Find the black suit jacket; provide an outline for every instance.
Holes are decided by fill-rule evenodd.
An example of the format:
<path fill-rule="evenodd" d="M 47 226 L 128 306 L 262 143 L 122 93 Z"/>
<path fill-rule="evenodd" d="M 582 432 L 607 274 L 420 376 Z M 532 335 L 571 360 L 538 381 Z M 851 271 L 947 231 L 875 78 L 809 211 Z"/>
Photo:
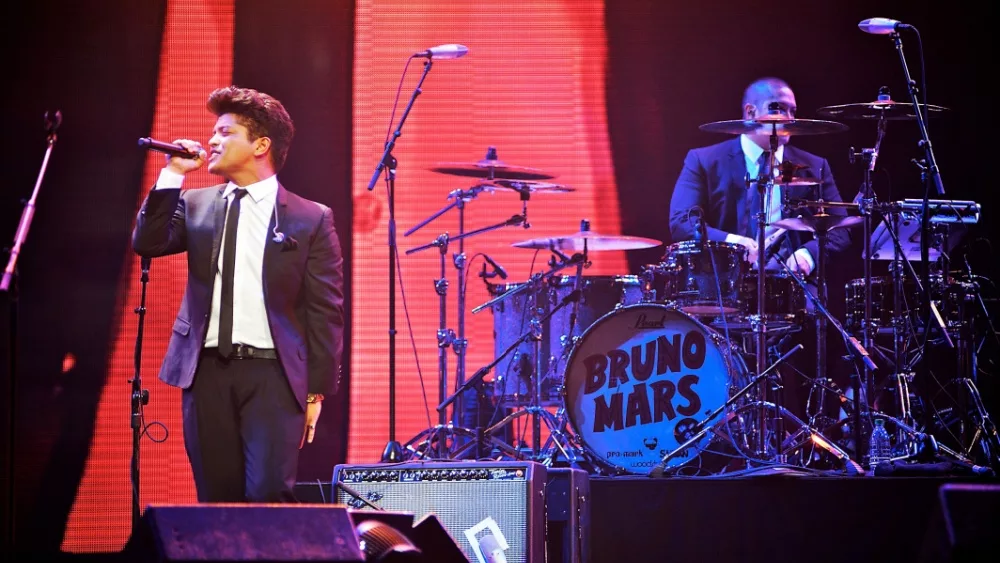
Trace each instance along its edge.
<path fill-rule="evenodd" d="M 694 238 L 694 226 L 690 219 L 690 210 L 700 206 L 704 211 L 704 218 L 708 240 L 724 241 L 727 233 L 745 234 L 746 220 L 752 220 L 748 209 L 749 193 L 746 183 L 747 167 L 739 136 L 711 146 L 693 149 L 688 152 L 673 192 L 670 207 L 670 228 L 673 241 L 688 240 Z M 784 161 L 807 166 L 797 176 L 821 179 L 820 192 L 825 201 L 842 201 L 827 160 L 790 145 L 784 147 Z M 782 245 L 778 253 L 779 258 L 784 260 L 799 248 L 807 248 L 815 260 L 818 256 L 818 243 L 810 232 L 792 232 L 786 234 L 789 244 Z M 850 235 L 845 228 L 831 230 L 826 239 L 827 254 L 843 251 L 850 243 Z M 783 188 L 787 198 L 814 200 L 817 195 L 814 186 L 787 186 Z M 827 208 L 827 213 L 845 215 L 846 211 L 840 208 Z M 799 209 L 794 214 L 813 215 L 815 209 Z M 758 189 L 753 185 L 748 189 Z"/>
<path fill-rule="evenodd" d="M 297 248 L 291 249 L 268 238 L 263 259 L 263 296 L 270 330 L 282 367 L 294 394 L 303 410 L 307 393 L 334 394 L 339 384 L 344 326 L 343 259 L 330 208 L 291 193 L 279 184 L 275 205 L 281 232 L 297 240 Z M 188 282 L 159 376 L 165 383 L 182 388 L 191 387 L 207 331 L 226 209 L 223 184 L 209 188 L 152 190 L 140 210 L 133 236 L 133 249 L 143 257 L 158 257 L 187 251 L 188 260 Z M 276 224 L 272 214 L 269 235 Z"/>

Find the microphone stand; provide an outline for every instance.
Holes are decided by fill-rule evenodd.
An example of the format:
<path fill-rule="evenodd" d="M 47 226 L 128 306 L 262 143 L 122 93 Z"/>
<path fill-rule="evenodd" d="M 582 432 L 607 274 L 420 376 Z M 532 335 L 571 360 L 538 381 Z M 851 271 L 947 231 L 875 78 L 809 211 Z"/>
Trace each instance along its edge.
<path fill-rule="evenodd" d="M 16 402 L 14 394 L 15 390 L 17 331 L 18 303 L 17 262 L 21 248 L 28 235 L 36 207 L 37 199 L 57 137 L 57 132 L 62 120 L 61 112 L 57 110 L 52 114 L 46 111 L 43 117 L 47 137 L 46 141 L 47 145 L 42 162 L 30 199 L 25 203 L 6 266 L 0 279 L 0 292 L 8 294 L 9 331 L 7 335 L 9 348 L 8 366 L 9 370 L 6 392 L 8 404 L 5 428 L 11 438 L 14 427 Z M 5 545 L 13 545 L 14 535 L 14 525 L 13 512 L 14 500 L 13 457 L 12 453 L 13 441 L 8 439 L 6 466 L 3 473 L 7 481 L 6 494 L 7 505 L 4 509 L 7 515 L 7 523 L 3 532 Z"/>
<path fill-rule="evenodd" d="M 141 260 L 141 290 L 140 305 L 134 309 L 134 313 L 138 315 L 137 336 L 134 350 L 134 375 L 130 382 L 131 386 L 130 399 L 131 407 L 130 424 L 132 431 L 132 452 L 130 466 L 130 474 L 132 489 L 132 530 L 134 535 L 138 530 L 140 522 L 140 465 L 139 448 L 140 440 L 145 431 L 143 421 L 143 407 L 149 403 L 149 391 L 142 388 L 141 379 L 141 363 L 147 289 L 151 259 L 144 256 Z"/>
<path fill-rule="evenodd" d="M 660 462 L 650 470 L 647 476 L 652 477 L 664 477 L 668 462 L 685 451 L 703 437 L 712 427 L 707 425 L 715 418 L 753 388 L 779 366 L 795 353 L 804 348 L 803 344 L 798 344 L 782 356 L 770 366 L 757 375 L 746 385 L 732 396 L 722 405 L 710 413 L 707 417 L 696 424 L 691 430 L 695 432 L 689 439 L 663 456 Z"/>
<path fill-rule="evenodd" d="M 395 213 L 394 208 L 396 159 L 392 154 L 396 141 L 401 135 L 402 128 L 417 98 L 422 91 L 421 87 L 432 66 L 432 59 L 428 58 L 424 64 L 424 70 L 416 86 L 391 138 L 387 143 L 382 157 L 377 166 L 367 187 L 369 191 L 373 190 L 376 183 L 383 170 L 387 170 L 387 201 L 389 216 L 388 220 L 389 276 L 389 351 L 388 356 L 389 376 L 389 437 L 381 458 L 382 463 L 394 463 L 403 461 L 403 450 L 395 435 L 396 417 L 395 409 L 396 379 L 396 327 L 395 294 L 397 253 Z"/>
<path fill-rule="evenodd" d="M 917 144 L 924 150 L 924 182 L 925 186 L 921 214 L 921 256 L 924 278 L 923 299 L 927 307 L 927 320 L 921 354 L 926 357 L 929 340 L 929 329 L 932 312 L 931 271 L 929 259 L 930 231 L 929 202 L 931 185 L 933 184 L 938 196 L 944 196 L 945 190 L 929 136 L 925 115 L 925 109 L 921 109 L 916 82 L 912 79 L 903 50 L 901 35 L 897 32 L 893 32 L 890 36 L 893 41 L 901 63 L 917 123 L 921 136 L 921 141 Z M 925 363 L 925 375 L 929 370 L 929 366 Z M 924 418 L 930 418 L 928 413 Z"/>
<path fill-rule="evenodd" d="M 36 206 L 37 197 L 45 174 L 50 157 L 57 139 L 56 132 L 61 123 L 62 117 L 60 111 L 56 111 L 52 117 L 47 111 L 44 115 L 47 136 L 47 146 L 39 173 L 30 199 L 26 202 L 10 253 L 8 263 L 0 280 L 0 291 L 8 291 L 12 280 L 21 248 L 28 234 Z"/>

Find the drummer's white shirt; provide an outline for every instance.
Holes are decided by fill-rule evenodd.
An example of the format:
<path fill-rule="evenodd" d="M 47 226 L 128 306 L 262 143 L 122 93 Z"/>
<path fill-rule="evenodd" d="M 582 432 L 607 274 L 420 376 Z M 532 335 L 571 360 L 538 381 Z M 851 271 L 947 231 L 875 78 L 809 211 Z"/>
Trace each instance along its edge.
<path fill-rule="evenodd" d="M 752 178 L 758 177 L 760 168 L 759 159 L 764 150 L 745 134 L 740 136 L 740 140 L 748 174 Z M 768 211 L 766 220 L 768 224 L 774 223 L 782 218 L 782 207 L 780 185 L 772 184 L 770 194 L 767 194 Z M 795 255 L 809 263 L 811 273 L 815 268 L 815 262 L 809 251 L 803 248 L 795 250 Z M 775 153 L 776 159 L 773 170 L 774 175 L 777 176 L 779 172 L 778 166 L 783 162 L 784 145 L 779 145 Z M 727 234 L 725 242 L 739 244 L 744 237 L 734 234 Z M 775 230 L 768 228 L 764 234 L 769 235 Z"/>

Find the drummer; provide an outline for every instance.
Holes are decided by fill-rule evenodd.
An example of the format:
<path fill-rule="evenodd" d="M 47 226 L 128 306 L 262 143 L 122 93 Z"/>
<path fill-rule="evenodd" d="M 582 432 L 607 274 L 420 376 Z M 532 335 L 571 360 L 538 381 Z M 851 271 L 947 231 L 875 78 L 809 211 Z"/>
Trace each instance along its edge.
<path fill-rule="evenodd" d="M 766 224 L 770 225 L 783 217 L 782 188 L 788 198 L 816 201 L 820 198 L 830 202 L 842 202 L 827 160 L 788 144 L 796 129 L 790 125 L 779 137 L 774 159 L 770 154 L 771 124 L 756 124 L 765 117 L 789 120 L 795 117 L 797 105 L 793 91 L 784 80 L 772 76 L 754 80 L 744 91 L 742 105 L 743 132 L 737 137 L 709 146 L 688 151 L 672 195 L 670 207 L 670 228 L 673 242 L 695 239 L 699 216 L 703 240 L 738 244 L 747 248 L 749 262 L 756 267 L 758 251 L 755 216 L 760 207 L 758 185 L 747 185 L 748 178 L 757 179 L 763 161 L 770 160 L 770 169 L 783 172 L 782 167 L 792 167 L 799 180 L 792 182 L 782 174 L 782 184 L 774 183 L 769 194 L 765 194 Z M 781 232 L 766 249 L 766 270 L 781 270 L 779 260 L 806 279 L 812 293 L 816 294 L 815 271 L 819 245 L 811 232 L 789 230 L 783 233 L 770 226 L 765 229 L 765 237 Z M 777 335 L 768 341 L 769 354 L 785 352 L 798 341 L 807 348 L 785 365 L 815 378 L 816 343 L 814 323 L 807 323 L 804 331 L 787 338 Z M 804 381 L 791 374 L 783 377 L 786 391 L 785 406 L 801 417 L 805 415 Z M 826 237 L 827 256 L 844 251 L 851 244 L 848 229 L 833 229 Z M 817 208 L 801 208 L 794 214 L 813 215 Z M 846 214 L 842 208 L 827 208 L 828 214 Z M 807 302 L 807 309 L 813 310 L 811 302 Z"/>
<path fill-rule="evenodd" d="M 770 158 L 770 126 L 763 124 L 757 129 L 748 127 L 746 133 L 714 145 L 690 150 L 686 156 L 683 168 L 675 185 L 670 204 L 670 237 L 676 242 L 695 238 L 696 224 L 695 218 L 700 212 L 707 240 L 740 244 L 748 249 L 750 264 L 757 264 L 756 222 L 753 216 L 759 207 L 757 185 L 747 188 L 746 177 L 757 178 L 762 160 L 770 160 L 776 173 L 784 167 L 795 165 L 796 185 L 785 185 L 786 197 L 813 200 L 842 201 L 827 160 L 787 144 L 795 130 L 789 127 L 788 134 L 779 134 L 775 158 Z M 788 119 L 794 118 L 797 107 L 794 92 L 784 80 L 772 77 L 756 79 L 745 90 L 742 101 L 742 120 L 756 120 L 769 115 L 769 108 Z M 767 251 L 774 256 L 765 268 L 780 269 L 775 259 L 783 259 L 792 270 L 808 276 L 815 270 L 818 244 L 811 233 L 790 231 L 777 238 Z M 766 222 L 770 224 L 782 218 L 781 185 L 775 184 L 764 198 L 768 201 Z M 846 229 L 835 229 L 828 234 L 826 247 L 829 254 L 843 252 L 851 242 Z M 800 209 L 795 214 L 812 214 L 814 209 Z M 842 214 L 844 210 L 827 208 L 829 214 Z M 764 235 L 775 233 L 775 228 L 768 228 Z M 814 179 L 812 185 L 802 179 Z"/>

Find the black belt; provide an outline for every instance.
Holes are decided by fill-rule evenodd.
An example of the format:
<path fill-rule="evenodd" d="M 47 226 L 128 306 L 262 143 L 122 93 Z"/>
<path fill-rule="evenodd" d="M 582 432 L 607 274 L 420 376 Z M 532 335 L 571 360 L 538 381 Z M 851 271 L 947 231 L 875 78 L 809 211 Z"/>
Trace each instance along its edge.
<path fill-rule="evenodd" d="M 262 349 L 247 345 L 234 343 L 232 352 L 227 359 L 232 360 L 255 359 L 261 359 L 274 360 L 278 359 L 277 349 Z M 212 348 L 204 348 L 203 353 L 219 356 L 218 348 L 214 347 Z"/>

